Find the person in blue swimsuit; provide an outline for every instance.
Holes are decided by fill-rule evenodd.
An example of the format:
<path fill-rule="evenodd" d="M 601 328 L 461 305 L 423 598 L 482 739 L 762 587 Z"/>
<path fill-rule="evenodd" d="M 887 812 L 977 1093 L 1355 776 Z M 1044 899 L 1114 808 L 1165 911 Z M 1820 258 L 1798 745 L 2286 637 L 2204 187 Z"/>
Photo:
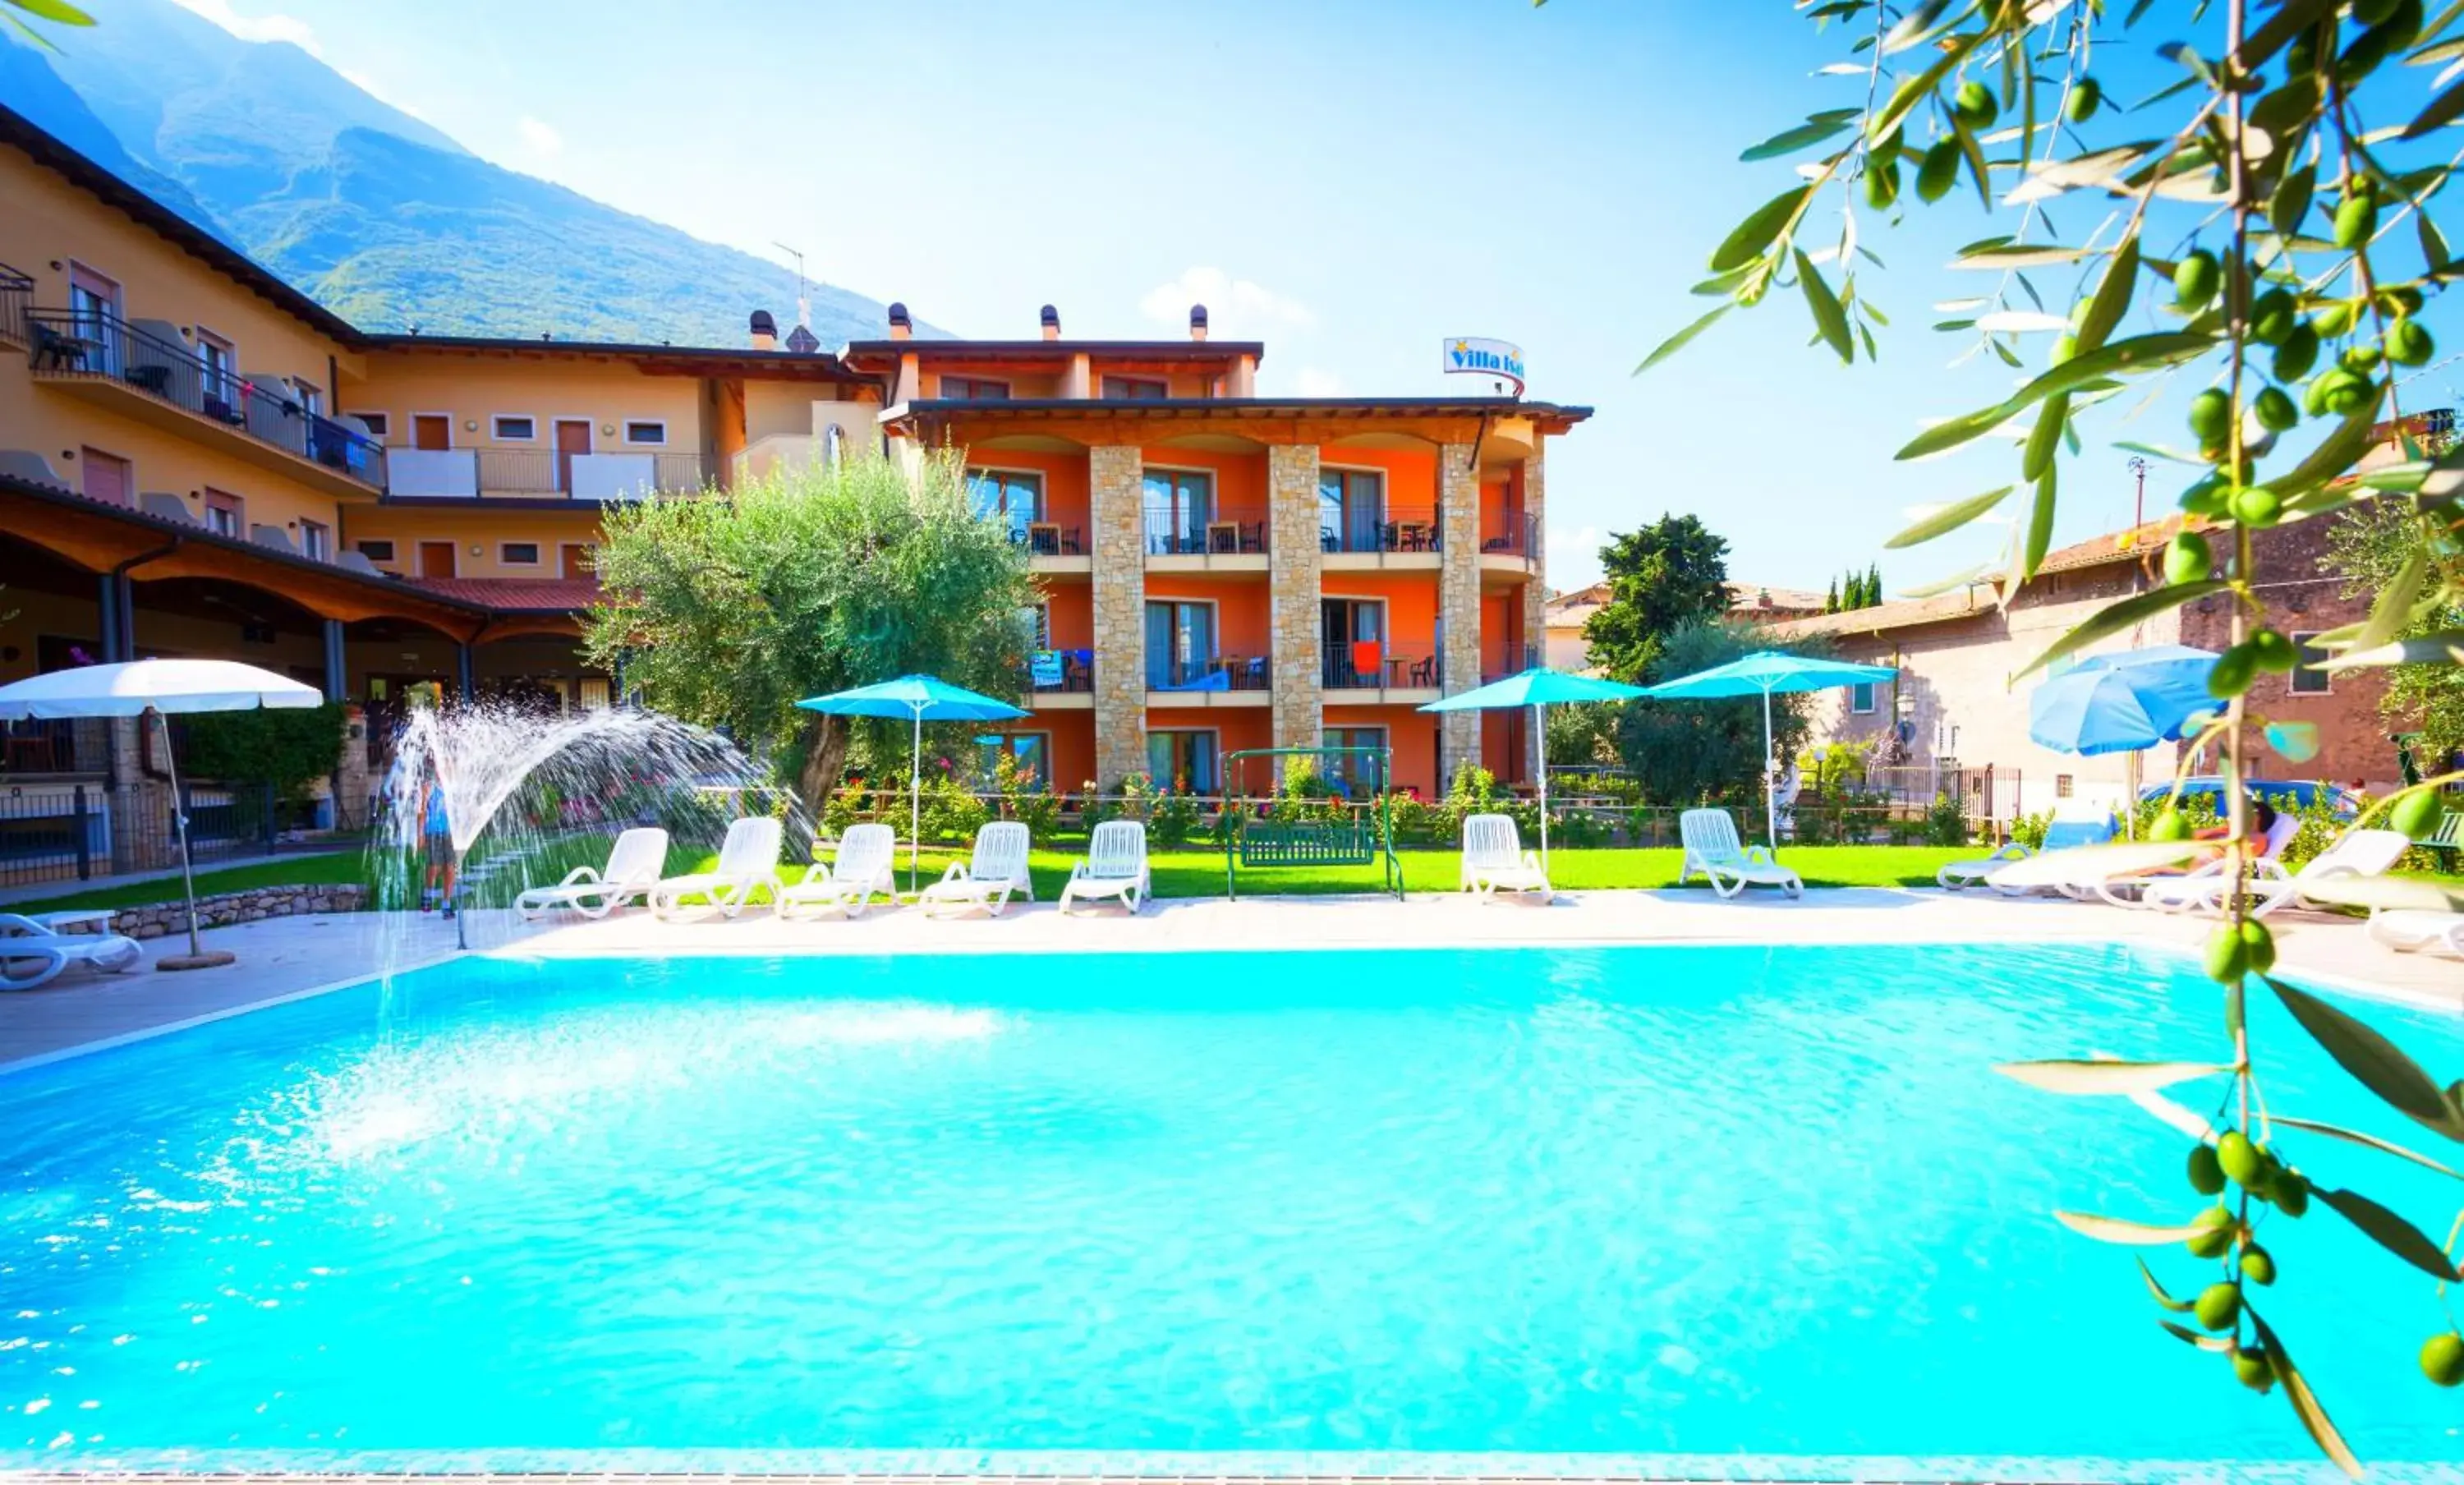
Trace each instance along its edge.
<path fill-rule="evenodd" d="M 454 853 L 446 793 L 440 782 L 431 772 L 424 787 L 422 837 L 427 865 L 426 886 L 422 911 L 441 900 L 444 918 L 455 917 L 454 893 L 457 866 Z"/>

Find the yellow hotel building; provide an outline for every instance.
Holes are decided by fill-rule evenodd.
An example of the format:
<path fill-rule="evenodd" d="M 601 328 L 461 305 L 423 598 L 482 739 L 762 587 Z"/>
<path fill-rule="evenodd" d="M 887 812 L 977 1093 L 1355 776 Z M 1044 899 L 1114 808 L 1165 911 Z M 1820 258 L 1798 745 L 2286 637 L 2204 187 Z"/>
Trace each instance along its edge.
<path fill-rule="evenodd" d="M 1321 741 L 1392 745 L 1398 783 L 1429 792 L 1465 760 L 1526 778 L 1533 762 L 1517 718 L 1419 715 L 1417 705 L 1529 664 L 1542 633 L 1546 444 L 1590 410 L 1505 397 L 1265 399 L 1254 392 L 1262 344 L 1210 340 L 1199 306 L 1185 341 L 1072 341 L 1047 305 L 1037 337 L 1009 342 L 917 338 L 896 304 L 883 336 L 828 352 L 756 312 L 743 348 L 366 334 L 6 108 L 0 111 L 0 681 L 75 664 L 163 654 L 231 656 L 287 673 L 382 715 L 413 681 L 572 708 L 607 704 L 622 685 L 577 656 L 577 616 L 597 595 L 589 557 L 607 502 L 730 485 L 774 468 L 870 446 L 901 457 L 939 445 L 963 447 L 982 503 L 1009 522 L 1042 582 L 1044 646 L 1020 684 L 1033 711 L 1008 742 L 1066 790 L 1143 771 L 1211 792 L 1232 749 Z M 120 786 L 154 771 L 131 727 L 43 722 L 10 729 L 0 784 L 89 779 Z M 337 789 L 346 824 L 358 786 Z"/>

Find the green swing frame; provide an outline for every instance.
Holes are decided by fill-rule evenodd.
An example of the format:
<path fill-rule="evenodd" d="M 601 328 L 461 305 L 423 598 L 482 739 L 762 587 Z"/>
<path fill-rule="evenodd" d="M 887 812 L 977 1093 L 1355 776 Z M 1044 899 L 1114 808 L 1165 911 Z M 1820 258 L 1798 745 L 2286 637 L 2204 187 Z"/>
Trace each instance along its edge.
<path fill-rule="evenodd" d="M 1228 787 L 1243 760 L 1264 758 L 1354 756 L 1375 761 L 1377 779 L 1392 783 L 1392 747 L 1289 746 L 1234 750 L 1221 760 L 1226 787 L 1221 832 L 1224 842 L 1227 898 L 1238 900 L 1238 870 L 1244 866 L 1254 871 L 1291 867 L 1383 865 L 1383 888 L 1401 900 L 1404 896 L 1403 875 L 1393 843 L 1390 790 L 1376 789 L 1370 809 L 1349 811 L 1347 820 L 1280 821 L 1253 818 L 1250 809 L 1257 797 L 1244 792 L 1236 798 Z"/>

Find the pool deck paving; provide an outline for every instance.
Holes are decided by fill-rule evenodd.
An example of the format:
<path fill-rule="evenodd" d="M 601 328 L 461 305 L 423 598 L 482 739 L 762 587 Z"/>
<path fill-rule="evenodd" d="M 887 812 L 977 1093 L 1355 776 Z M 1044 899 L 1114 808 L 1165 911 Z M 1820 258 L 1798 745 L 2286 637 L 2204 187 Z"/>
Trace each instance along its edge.
<path fill-rule="evenodd" d="M 522 922 L 511 912 L 473 912 L 464 926 L 474 950 L 543 955 L 1155 952 L 1284 948 L 1421 948 L 1549 944 L 2123 942 L 2196 950 L 2211 930 L 2204 919 L 2065 900 L 1898 888 L 1812 889 L 1801 901 L 1755 893 L 1726 902 L 1702 890 L 1563 892 L 1551 903 L 1429 894 L 1405 898 L 1312 897 L 1158 899 L 1134 918 L 1107 905 L 1064 918 L 1050 904 L 1014 904 L 1004 916 L 928 917 L 916 909 L 876 907 L 859 919 L 788 922 L 759 909 L 737 919 L 668 923 L 635 908 L 605 920 Z M 186 950 L 185 935 L 148 941 L 146 967 L 113 976 L 76 966 L 39 989 L 0 994 L 0 1073 L 363 982 L 388 960 L 407 969 L 456 954 L 455 924 L 432 916 L 357 913 L 273 919 L 206 932 L 207 945 L 237 954 L 233 965 L 181 973 L 154 970 L 153 960 Z M 2464 1013 L 2464 961 L 2427 952 L 2402 953 L 2373 942 L 2352 919 L 2286 911 L 2273 916 L 2282 973 L 2313 983 L 2453 1013 Z"/>

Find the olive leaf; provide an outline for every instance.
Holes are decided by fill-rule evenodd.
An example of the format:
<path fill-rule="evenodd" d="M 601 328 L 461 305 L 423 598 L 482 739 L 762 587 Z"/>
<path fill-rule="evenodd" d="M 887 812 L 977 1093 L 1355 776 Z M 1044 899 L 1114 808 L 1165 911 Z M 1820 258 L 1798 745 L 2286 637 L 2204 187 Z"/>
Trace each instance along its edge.
<path fill-rule="evenodd" d="M 2077 355 L 2034 379 L 2002 404 L 1933 426 L 1897 453 L 1895 459 L 1907 460 L 1958 446 L 1991 430 L 2016 412 L 2048 396 L 2079 388 L 2107 376 L 2143 371 L 2191 360 L 2213 349 L 2218 343 L 2211 336 L 2183 332 L 2160 332 L 2124 339 Z"/>
<path fill-rule="evenodd" d="M 1854 362 L 1854 345 L 1846 314 L 1841 302 L 1823 278 L 1816 266 L 1800 248 L 1794 255 L 1801 288 L 1820 336 L 1839 356 L 1844 365 Z"/>
<path fill-rule="evenodd" d="M 2437 97 L 2405 128 L 2400 137 L 2407 140 L 2415 139 L 2464 117 L 2464 82 L 2457 82 Z"/>
<path fill-rule="evenodd" d="M 2122 1096 L 2159 1089 L 2193 1078 L 2232 1072 L 2229 1066 L 2192 1062 L 2135 1062 L 2096 1059 L 2046 1059 L 1996 1065 L 1995 1072 L 2043 1091 L 2068 1095 Z"/>
<path fill-rule="evenodd" d="M 2314 1442 L 2343 1473 L 2357 1480 L 2363 1478 L 2363 1467 L 2334 1426 L 2278 1336 L 2255 1311 L 2245 1305 L 2244 1312 L 2268 1354 L 2273 1370 L 2283 1386 L 2287 1399 Z"/>
<path fill-rule="evenodd" d="M 2358 1192 L 2314 1186 L 2313 1193 L 2391 1253 L 2426 1273 L 2446 1282 L 2464 1277 L 2433 1240 L 2399 1215 Z"/>
<path fill-rule="evenodd" d="M 2024 445 L 2021 465 L 2022 477 L 2030 480 L 2040 480 L 2051 467 L 2068 419 L 2069 398 L 2067 393 L 2058 393 L 2045 401 Z M 2044 499 L 2040 491 L 2039 503 Z"/>
<path fill-rule="evenodd" d="M 2128 629 L 2142 621 L 2202 597 L 2227 590 L 2231 585 L 2223 580 L 2210 579 L 2192 583 L 2170 585 L 2114 603 L 2073 628 L 2010 680 L 2014 684 L 2087 645 Z"/>
<path fill-rule="evenodd" d="M 2199 1349 L 2221 1354 L 2230 1351 L 2234 1343 L 2229 1336 L 2201 1334 L 2176 1322 L 2159 1319 L 2158 1323 L 2162 1328 L 2179 1340 Z M 2178 1308 L 2187 1312 L 2193 1307 L 2184 1303 Z"/>
<path fill-rule="evenodd" d="M 2092 255 L 2093 250 L 2051 245 L 2001 244 L 1964 253 L 1946 266 L 1953 270 L 1987 270 L 1998 272 L 2026 267 L 2057 265 L 2078 262 Z"/>
<path fill-rule="evenodd" d="M 1744 151 L 1739 157 L 1742 162 L 1755 162 L 1791 155 L 1850 128 L 1858 110 L 1828 111 L 1810 117 L 1807 122 L 1787 129 L 1766 141 Z"/>
<path fill-rule="evenodd" d="M 2415 544 L 2395 575 L 2376 597 L 2362 630 L 2352 642 L 2351 648 L 2365 651 L 2375 650 L 2394 640 L 2410 620 L 2415 603 L 2428 577 L 2431 553 L 2428 544 Z"/>
<path fill-rule="evenodd" d="M 2316 757 L 2321 747 L 2321 733 L 2317 723 L 2305 721 L 2272 721 L 2263 728 L 2263 735 L 2271 749 L 2288 761 L 2297 764 L 2305 763 Z"/>
<path fill-rule="evenodd" d="M 2342 1009 L 2273 977 L 2261 977 L 2307 1032 L 2350 1075 L 2393 1108 L 2438 1133 L 2464 1142 L 2464 1122 L 2437 1084 L 2412 1059 L 2376 1031 Z"/>
<path fill-rule="evenodd" d="M 2014 486 L 2005 485 L 1994 490 L 1949 504 L 1933 511 L 1893 536 L 1883 543 L 1885 549 L 1901 549 L 1920 544 L 1965 526 L 1992 509 L 2010 495 Z"/>
<path fill-rule="evenodd" d="M 2280 233 L 2289 237 L 2295 234 L 2307 215 L 2315 193 L 2317 167 L 2315 162 L 2286 170 L 2267 205 L 2268 221 Z"/>
<path fill-rule="evenodd" d="M 2319 668 L 2331 672 L 2353 668 L 2388 666 L 2402 664 L 2464 664 L 2464 629 L 2442 631 L 2366 650 L 2357 650 L 2339 654 Z"/>
<path fill-rule="evenodd" d="M 2143 1258 L 2133 1257 L 2148 1290 L 2162 1307 L 2175 1313 L 2187 1313 L 2193 1309 L 2192 1302 L 2175 1299 L 2164 1288 Z"/>
<path fill-rule="evenodd" d="M 2267 481 L 2290 508 L 2308 492 L 2322 487 L 2357 460 L 2376 442 L 2373 432 L 2377 419 L 2377 409 L 2385 394 L 2385 384 L 2378 384 L 2367 401 L 2357 407 L 2293 470 Z"/>
<path fill-rule="evenodd" d="M 2097 1215 L 2057 1209 L 2054 1214 L 2057 1221 L 2080 1234 L 2100 1241 L 2128 1246 L 2162 1246 L 2186 1241 L 2209 1230 L 2197 1225 L 2156 1226 Z"/>
<path fill-rule="evenodd" d="M 2048 454 L 2038 476 L 2020 565 L 2015 577 L 2019 583 L 2035 576 L 2050 547 L 2056 514 L 2057 466 Z M 2058 396 L 2048 403 L 2043 417 L 2053 419 L 2057 429 L 2067 418 L 2067 396 Z"/>
<path fill-rule="evenodd" d="M 1950 577 L 1903 590 L 1898 596 L 1908 599 L 1929 598 L 1970 587 L 1980 580 L 1991 565 L 1980 564 Z"/>
<path fill-rule="evenodd" d="M 1639 375 L 1674 355 L 1735 306 L 1731 303 L 1721 305 L 1674 334 L 1652 351 L 1635 369 L 1634 375 Z"/>
<path fill-rule="evenodd" d="M 1747 216 L 1711 255 L 1708 267 L 1717 274 L 1742 266 L 1763 253 L 1810 199 L 1815 187 L 1811 183 L 1783 191 Z"/>
<path fill-rule="evenodd" d="M 2135 232 L 2117 247 L 2078 330 L 2075 343 L 2078 352 L 2093 351 L 2104 345 L 2131 303 L 2139 270 L 2140 239 Z"/>
<path fill-rule="evenodd" d="M 2464 1180 L 2464 1175 L 2434 1160 L 2371 1135 L 2319 1121 L 2274 1114 L 2271 1123 L 2343 1141 L 2395 1156 L 2458 1180 Z"/>

